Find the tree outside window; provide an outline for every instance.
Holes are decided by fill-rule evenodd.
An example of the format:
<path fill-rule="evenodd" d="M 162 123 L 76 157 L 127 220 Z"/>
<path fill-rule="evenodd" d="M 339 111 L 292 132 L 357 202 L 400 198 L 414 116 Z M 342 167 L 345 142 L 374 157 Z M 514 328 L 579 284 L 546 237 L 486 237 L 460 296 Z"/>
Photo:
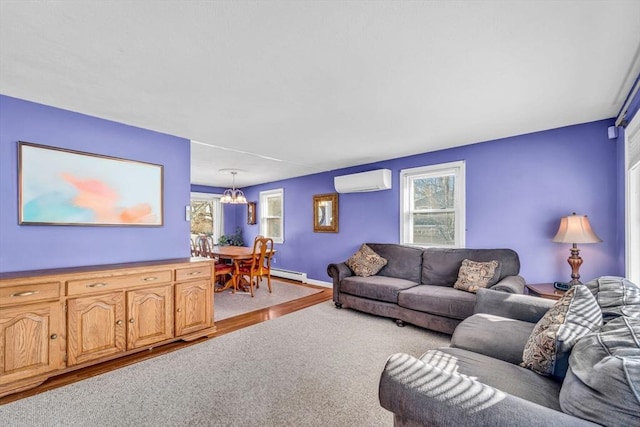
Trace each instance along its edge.
<path fill-rule="evenodd" d="M 402 194 L 401 209 L 402 213 L 401 218 L 402 243 L 423 246 L 464 247 L 464 162 L 456 162 L 448 164 L 409 169 L 401 171 Z"/>

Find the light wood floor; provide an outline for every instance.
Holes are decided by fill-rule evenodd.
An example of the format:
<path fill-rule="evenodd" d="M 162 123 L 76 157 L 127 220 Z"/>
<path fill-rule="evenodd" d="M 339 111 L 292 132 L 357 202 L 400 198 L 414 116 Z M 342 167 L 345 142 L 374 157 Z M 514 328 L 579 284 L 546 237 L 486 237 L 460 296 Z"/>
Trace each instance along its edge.
<path fill-rule="evenodd" d="M 37 387 L 0 398 L 0 405 L 38 394 L 53 389 L 116 369 L 147 359 L 209 340 L 246 327 L 272 319 L 327 301 L 332 299 L 332 288 L 303 284 L 285 279 L 278 278 L 278 280 L 298 285 L 322 289 L 322 291 L 299 299 L 216 322 L 217 330 L 213 337 L 200 339 L 189 342 L 179 341 L 138 353 L 126 356 L 96 365 L 63 374 L 50 379 Z"/>

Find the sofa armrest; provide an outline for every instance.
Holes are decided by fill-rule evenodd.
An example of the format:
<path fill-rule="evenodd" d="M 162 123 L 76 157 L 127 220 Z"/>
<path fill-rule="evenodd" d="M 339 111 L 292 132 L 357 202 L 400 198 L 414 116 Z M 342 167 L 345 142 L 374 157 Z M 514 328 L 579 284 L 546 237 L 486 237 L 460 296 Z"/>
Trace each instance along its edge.
<path fill-rule="evenodd" d="M 511 276 L 507 276 L 489 288 L 498 291 L 506 292 L 508 293 L 523 294 L 526 282 L 524 278 L 518 275 Z"/>
<path fill-rule="evenodd" d="M 352 270 L 343 262 L 341 263 L 333 263 L 328 265 L 327 269 L 327 273 L 333 280 L 333 301 L 337 303 L 339 302 L 340 286 L 341 281 L 346 277 L 352 276 L 353 274 Z"/>
<path fill-rule="evenodd" d="M 397 353 L 389 358 L 383 370 L 379 384 L 379 399 L 380 405 L 402 419 L 409 420 L 418 425 L 472 427 L 481 426 L 504 427 L 516 425 L 522 425 L 538 427 L 555 426 L 596 426 L 594 424 L 579 418 L 536 404 L 501 391 L 464 375 L 449 373 L 407 354 Z"/>
<path fill-rule="evenodd" d="M 537 323 L 554 304 L 554 300 L 541 298 L 528 295 L 514 294 L 500 292 L 490 289 L 481 289 L 477 290 L 477 297 L 474 309 L 474 313 L 484 313 L 533 323 Z"/>

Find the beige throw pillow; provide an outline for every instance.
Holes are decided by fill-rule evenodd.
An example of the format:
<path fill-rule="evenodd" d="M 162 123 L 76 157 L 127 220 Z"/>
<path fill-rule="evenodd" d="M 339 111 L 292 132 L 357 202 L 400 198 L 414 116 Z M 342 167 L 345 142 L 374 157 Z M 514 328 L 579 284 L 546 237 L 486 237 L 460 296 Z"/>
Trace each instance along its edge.
<path fill-rule="evenodd" d="M 478 262 L 466 259 L 464 259 L 460 268 L 459 271 L 458 277 L 454 285 L 455 289 L 476 293 L 479 288 L 486 288 L 496 283 L 500 273 L 500 269 L 499 262 L 495 260 L 488 262 Z"/>
<path fill-rule="evenodd" d="M 534 328 L 525 346 L 523 353 L 523 362 L 519 365 L 546 376 L 552 375 L 563 378 L 566 372 L 569 355 L 574 344 L 581 338 L 591 332 L 599 329 L 603 324 L 603 318 L 601 310 L 592 293 L 583 285 L 575 285 L 566 292 L 547 312 Z"/>
<path fill-rule="evenodd" d="M 348 267 L 352 270 L 355 275 L 363 277 L 368 277 L 376 274 L 387 264 L 387 260 L 379 256 L 378 254 L 365 244 L 362 244 L 358 251 L 345 262 Z"/>

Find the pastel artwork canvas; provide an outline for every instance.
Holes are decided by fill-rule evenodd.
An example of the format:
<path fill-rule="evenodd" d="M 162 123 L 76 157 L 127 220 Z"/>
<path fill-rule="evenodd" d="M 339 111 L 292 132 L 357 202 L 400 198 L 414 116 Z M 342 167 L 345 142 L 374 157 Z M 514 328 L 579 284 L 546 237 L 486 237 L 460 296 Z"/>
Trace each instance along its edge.
<path fill-rule="evenodd" d="M 158 226 L 162 225 L 162 191 L 163 167 L 159 165 L 109 157 L 21 142 L 20 147 L 20 224 L 75 225 L 135 225 Z"/>

